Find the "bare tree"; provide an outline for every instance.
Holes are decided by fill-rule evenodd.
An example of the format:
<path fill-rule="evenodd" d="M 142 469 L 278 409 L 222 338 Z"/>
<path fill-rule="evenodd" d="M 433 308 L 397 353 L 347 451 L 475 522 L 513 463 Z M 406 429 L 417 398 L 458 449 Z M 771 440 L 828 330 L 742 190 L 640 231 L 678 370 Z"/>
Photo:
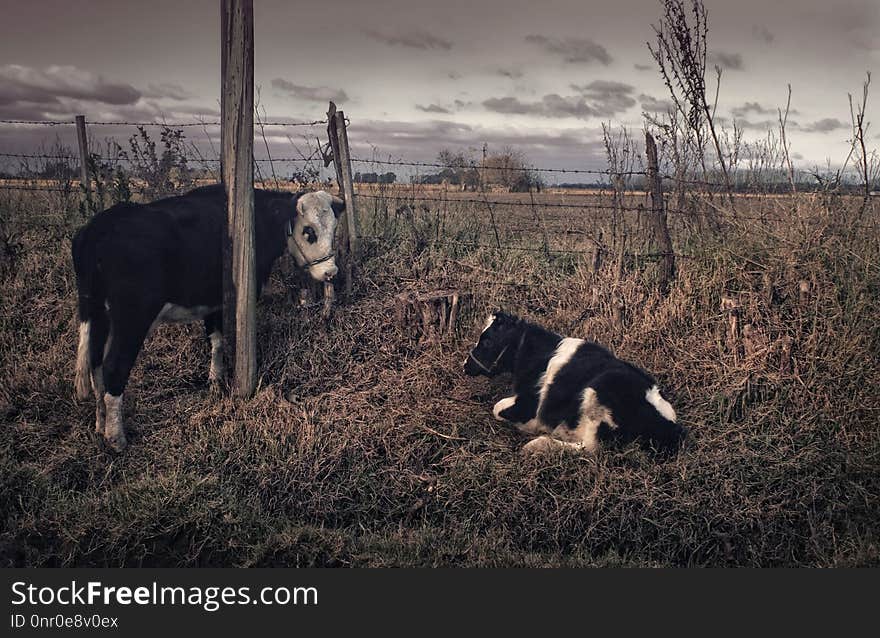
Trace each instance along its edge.
<path fill-rule="evenodd" d="M 788 93 L 786 105 L 784 112 L 778 108 L 778 116 L 783 157 L 788 170 L 789 179 L 793 195 L 797 193 L 795 176 L 790 154 L 790 145 L 787 139 L 786 132 L 786 126 L 790 109 L 791 95 L 791 84 L 788 84 Z"/>
<path fill-rule="evenodd" d="M 870 196 L 872 179 L 870 175 L 870 168 L 872 164 L 872 158 L 867 151 L 865 141 L 870 123 L 865 121 L 865 116 L 871 80 L 871 73 L 867 72 L 866 80 L 863 82 L 861 101 L 854 105 L 852 94 L 848 94 L 851 118 L 852 132 L 851 149 L 848 158 L 853 156 L 866 198 Z"/>
<path fill-rule="evenodd" d="M 692 133 L 704 176 L 708 175 L 705 159 L 706 136 L 712 140 L 716 157 L 731 204 L 733 203 L 732 187 L 728 169 L 715 126 L 714 118 L 722 72 L 716 65 L 716 87 L 715 98 L 711 106 L 707 100 L 706 89 L 706 76 L 708 23 L 706 10 L 702 0 L 692 0 L 689 19 L 683 0 L 661 0 L 664 10 L 659 24 L 653 26 L 657 39 L 655 46 L 648 42 L 648 48 L 658 65 L 662 77 L 667 87 L 675 109 L 682 115 L 688 129 Z"/>

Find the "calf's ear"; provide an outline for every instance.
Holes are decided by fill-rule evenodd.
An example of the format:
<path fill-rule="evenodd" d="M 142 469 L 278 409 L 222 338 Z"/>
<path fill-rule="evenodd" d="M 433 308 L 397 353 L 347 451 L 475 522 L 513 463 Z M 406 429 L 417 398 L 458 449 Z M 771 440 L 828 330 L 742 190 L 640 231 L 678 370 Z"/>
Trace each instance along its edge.
<path fill-rule="evenodd" d="M 336 196 L 332 196 L 331 201 L 331 206 L 333 210 L 334 214 L 337 218 L 341 215 L 344 210 L 346 205 L 344 200 Z"/>

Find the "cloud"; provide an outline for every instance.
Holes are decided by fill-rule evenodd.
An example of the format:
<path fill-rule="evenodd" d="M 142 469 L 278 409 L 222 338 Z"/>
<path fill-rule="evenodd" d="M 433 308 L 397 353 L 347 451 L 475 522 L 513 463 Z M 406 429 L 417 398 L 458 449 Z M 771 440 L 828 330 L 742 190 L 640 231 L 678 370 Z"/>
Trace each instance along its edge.
<path fill-rule="evenodd" d="M 710 64 L 718 66 L 726 70 L 732 70 L 737 71 L 745 69 L 742 57 L 740 53 L 734 53 L 717 51 L 709 54 L 708 61 Z"/>
<path fill-rule="evenodd" d="M 731 114 L 736 117 L 745 117 L 749 114 L 752 113 L 760 115 L 776 114 L 776 110 L 764 107 L 760 104 L 756 102 L 745 102 L 742 106 L 731 108 Z"/>
<path fill-rule="evenodd" d="M 140 101 L 142 93 L 129 84 L 108 82 L 102 77 L 73 66 L 51 66 L 41 69 L 18 65 L 0 65 L 0 106 L 10 108 L 59 107 L 63 110 L 65 101 L 75 100 L 110 105 L 130 105 Z"/>
<path fill-rule="evenodd" d="M 570 85 L 580 95 L 562 96 L 554 93 L 545 95 L 538 101 L 523 101 L 519 98 L 511 96 L 492 98 L 483 101 L 482 105 L 488 110 L 496 113 L 530 115 L 547 118 L 566 118 L 571 117 L 585 120 L 594 117 L 610 117 L 627 110 L 637 103 L 631 95 L 635 89 L 630 85 L 618 82 L 598 80 L 584 86 Z"/>
<path fill-rule="evenodd" d="M 425 30 L 415 29 L 406 33 L 398 34 L 386 34 L 373 30 L 364 30 L 365 34 L 372 39 L 390 46 L 427 50 L 431 49 L 450 50 L 453 46 L 451 42 L 447 40 L 434 35 Z"/>
<path fill-rule="evenodd" d="M 341 89 L 334 89 L 324 86 L 311 87 L 302 85 L 298 85 L 282 78 L 276 78 L 271 81 L 272 87 L 289 95 L 295 98 L 308 101 L 321 102 L 333 101 L 337 103 L 341 103 L 346 102 L 349 98 L 345 91 Z"/>
<path fill-rule="evenodd" d="M 768 45 L 773 43 L 775 39 L 775 35 L 764 26 L 762 25 L 752 25 L 752 34 L 754 38 Z"/>
<path fill-rule="evenodd" d="M 495 69 L 495 74 L 504 77 L 511 79 L 518 79 L 523 77 L 524 73 L 520 70 L 512 67 L 508 68 L 502 68 Z"/>
<path fill-rule="evenodd" d="M 655 68 L 653 65 L 636 63 L 633 66 L 635 70 L 644 72 L 653 70 Z"/>
<path fill-rule="evenodd" d="M 775 129 L 778 125 L 777 120 L 768 120 L 752 121 L 738 117 L 735 122 L 738 128 L 748 130 L 767 131 L 771 129 Z M 786 125 L 791 128 L 798 128 L 798 124 L 790 120 Z"/>
<path fill-rule="evenodd" d="M 673 105 L 671 101 L 659 99 L 647 94 L 640 94 L 638 97 L 640 104 L 642 110 L 649 113 L 665 113 L 672 109 Z"/>
<path fill-rule="evenodd" d="M 443 120 L 415 122 L 380 120 L 365 120 L 349 128 L 349 138 L 355 155 L 369 155 L 372 145 L 378 147 L 380 155 L 388 154 L 418 161 L 431 161 L 442 148 L 478 152 L 484 142 L 494 149 L 509 147 L 522 151 L 530 161 L 542 166 L 570 166 L 604 168 L 604 147 L 600 137 L 587 131 L 582 126 L 545 131 L 539 128 L 517 129 L 505 127 L 487 127 Z M 402 176 L 406 169 L 402 168 L 397 173 Z"/>
<path fill-rule="evenodd" d="M 836 118 L 823 118 L 802 127 L 802 130 L 806 132 L 825 133 L 847 128 L 846 124 Z"/>
<path fill-rule="evenodd" d="M 758 115 L 771 115 L 775 117 L 779 117 L 779 110 L 775 107 L 770 108 L 762 106 L 759 102 L 745 102 L 742 106 L 734 107 L 729 112 L 736 118 L 743 118 L 747 117 L 751 114 Z M 790 108 L 788 114 L 790 116 L 800 114 L 798 109 Z"/>
<path fill-rule="evenodd" d="M 606 49 L 601 45 L 589 39 L 575 38 L 552 38 L 541 35 L 527 35 L 525 40 L 530 43 L 539 46 L 549 53 L 559 56 L 567 63 L 587 63 L 598 62 L 606 66 L 612 62 L 612 58 Z"/>
<path fill-rule="evenodd" d="M 446 114 L 450 114 L 452 112 L 450 110 L 441 106 L 433 103 L 427 106 L 416 104 L 415 108 L 421 111 L 428 113 Z"/>
<path fill-rule="evenodd" d="M 571 88 L 579 93 L 589 100 L 596 112 L 601 116 L 609 116 L 626 111 L 637 103 L 632 96 L 635 90 L 634 86 L 617 81 L 597 80 L 585 85 L 578 85 L 572 84 Z"/>
<path fill-rule="evenodd" d="M 584 93 L 589 93 L 605 95 L 621 94 L 622 93 L 626 94 L 634 92 L 634 87 L 628 84 L 616 81 L 602 80 L 596 80 L 586 85 L 570 85 L 572 89 Z"/>
<path fill-rule="evenodd" d="M 195 94 L 191 93 L 179 85 L 172 83 L 161 83 L 159 84 L 149 84 L 146 91 L 143 92 L 143 96 L 147 98 L 160 99 L 168 99 L 178 101 L 184 101 L 198 97 Z"/>

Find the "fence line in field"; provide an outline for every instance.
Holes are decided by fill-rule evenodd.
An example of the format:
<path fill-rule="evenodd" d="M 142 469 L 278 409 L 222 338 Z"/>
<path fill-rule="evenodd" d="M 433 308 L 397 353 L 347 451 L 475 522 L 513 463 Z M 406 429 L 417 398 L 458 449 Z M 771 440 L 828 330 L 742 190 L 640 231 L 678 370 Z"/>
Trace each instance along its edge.
<path fill-rule="evenodd" d="M 413 202 L 454 205 L 459 204 L 471 204 L 487 206 L 514 207 L 535 209 L 543 208 L 589 211 L 628 212 L 637 212 L 650 215 L 650 208 L 646 206 L 616 205 L 585 202 L 571 203 L 516 201 L 506 201 L 494 199 L 466 198 L 445 198 L 418 196 L 400 191 L 400 193 L 380 194 L 354 193 L 358 198 L 385 201 L 392 200 L 404 203 Z M 731 221 L 744 221 L 819 224 L 833 221 L 823 217 L 781 217 L 770 215 L 751 215 L 739 213 L 715 211 L 713 217 Z M 78 184 L 67 187 L 25 184 L 8 184 L 0 183 L 0 191 L 5 190 L 70 193 L 78 193 L 82 189 Z M 664 212 L 671 215 L 698 218 L 706 216 L 704 212 L 665 207 Z M 848 224 L 853 229 L 876 230 L 876 226 L 869 224 Z M 255 158 L 255 161 L 285 161 L 272 158 Z"/>
<path fill-rule="evenodd" d="M 619 255 L 618 251 L 596 244 L 594 249 L 572 249 L 504 244 L 499 245 L 480 242 L 474 242 L 462 241 L 445 238 L 433 238 L 425 240 L 427 244 L 460 246 L 513 252 L 518 251 L 541 253 L 571 254 L 580 255 L 592 255 L 597 249 L 600 253 Z M 678 257 L 694 259 L 698 257 L 693 255 L 675 252 L 671 253 L 661 252 L 628 252 L 624 251 L 623 256 L 636 259 L 652 259 L 664 257 L 672 254 Z M 377 235 L 361 235 L 362 239 L 385 243 L 399 242 L 400 238 L 394 238 Z"/>
<path fill-rule="evenodd" d="M 78 159 L 71 155 L 26 154 L 6 153 L 0 153 L 0 157 L 4 157 L 14 159 L 35 159 L 58 160 L 73 160 Z M 270 162 L 289 163 L 302 162 L 306 163 L 321 160 L 319 157 L 277 158 L 271 157 L 265 158 L 252 158 L 256 162 Z M 117 162 L 138 163 L 140 160 L 127 157 L 107 157 L 94 154 L 90 154 L 91 159 L 110 163 Z M 220 158 L 195 158 L 191 160 L 187 157 L 187 161 L 192 161 L 198 163 L 220 163 Z"/>
<path fill-rule="evenodd" d="M 416 196 L 401 192 L 401 194 L 389 194 L 381 195 L 361 193 L 357 193 L 358 198 L 381 200 L 395 200 L 405 202 L 425 202 L 449 204 L 465 203 L 498 206 L 504 206 L 534 208 L 556 208 L 582 210 L 597 210 L 617 212 L 639 212 L 650 215 L 650 208 L 646 206 L 640 206 L 588 203 L 566 203 L 492 200 L 475 198 L 443 198 Z M 786 218 L 769 215 L 750 215 L 738 213 L 716 211 L 715 216 L 721 219 L 764 222 L 771 221 L 783 223 L 802 222 L 826 222 L 830 220 L 818 217 L 809 218 L 799 217 Z M 693 217 L 704 217 L 705 213 L 698 211 L 664 207 L 664 213 L 675 215 Z"/>
<path fill-rule="evenodd" d="M 649 177 L 648 170 L 633 170 L 617 171 L 609 169 L 568 168 L 533 166 L 484 166 L 474 163 L 464 164 L 391 159 L 352 157 L 351 161 L 358 164 L 419 168 L 448 169 L 458 171 L 490 171 L 604 176 L 617 179 L 627 177 Z M 87 121 L 87 125 L 106 126 L 142 126 L 175 128 L 190 127 L 218 127 L 221 123 L 217 121 L 173 122 L 115 121 Z M 721 182 L 673 175 L 665 173 L 658 175 L 662 180 L 692 186 L 726 189 L 727 185 Z M 75 124 L 75 120 L 28 120 L 0 119 L 0 124 L 56 127 Z M 272 121 L 255 123 L 255 128 L 268 126 L 287 127 L 313 127 L 327 124 L 327 118 L 308 121 Z M 68 156 L 39 153 L 0 153 L 0 157 L 18 159 L 74 160 L 75 154 Z M 307 157 L 271 157 L 253 158 L 256 163 L 307 163 L 323 160 L 321 156 Z M 124 157 L 109 157 L 91 154 L 93 159 L 105 162 L 122 162 L 135 163 L 138 161 Z M 220 157 L 198 157 L 191 160 L 196 163 L 220 163 Z M 813 171 L 794 168 L 794 172 L 805 175 L 816 175 Z"/>
<path fill-rule="evenodd" d="M 474 164 L 463 165 L 399 160 L 389 160 L 358 158 L 352 157 L 351 161 L 356 163 L 433 168 L 446 168 L 455 170 L 502 171 L 535 172 L 581 174 L 626 176 L 641 175 L 647 175 L 647 171 L 630 171 L 616 172 L 608 170 L 592 169 L 580 169 L 548 168 L 533 166 L 520 166 L 500 167 L 482 166 Z"/>
<path fill-rule="evenodd" d="M 220 127 L 221 121 L 190 122 L 177 122 L 173 123 L 159 122 L 115 121 L 95 121 L 87 120 L 86 124 L 100 126 L 157 126 L 171 128 L 212 126 Z M 0 124 L 57 126 L 62 125 L 75 125 L 75 120 L 0 120 Z M 254 126 L 304 127 L 310 127 L 327 124 L 327 119 L 322 120 L 304 121 L 294 121 L 288 122 L 280 121 L 258 122 Z"/>
<path fill-rule="evenodd" d="M 650 215 L 652 211 L 645 191 L 646 203 L 635 206 L 618 201 L 612 204 L 585 202 L 567 203 L 540 201 L 540 193 L 529 192 L 530 201 L 505 201 L 489 195 L 481 178 L 480 191 L 474 189 L 471 197 L 436 197 L 407 192 L 428 184 L 420 183 L 387 185 L 390 192 L 354 192 L 359 199 L 450 205 L 463 204 L 488 207 L 495 225 L 493 207 L 514 207 L 535 209 L 554 209 L 590 211 L 606 211 L 610 213 L 637 212 Z M 614 179 L 637 176 L 651 177 L 646 170 L 615 171 L 610 169 L 567 168 L 530 166 L 493 167 L 474 164 L 410 161 L 403 158 L 391 159 L 352 157 L 351 162 L 372 165 L 440 169 L 449 169 L 457 171 L 501 171 L 603 176 Z M 708 214 L 713 218 L 747 222 L 808 223 L 828 223 L 828 218 L 782 217 L 764 214 L 752 215 L 717 209 Z M 0 183 L 0 190 L 37 191 L 75 193 L 90 187 L 87 183 L 65 186 L 28 184 L 27 180 L 39 181 L 40 177 L 25 177 L 22 184 Z M 87 121 L 92 125 L 119 126 L 160 126 L 170 128 L 216 126 L 221 122 L 181 122 Z M 319 149 L 309 156 L 289 157 L 253 157 L 254 164 L 313 164 L 325 160 L 323 151 Z M 10 159 L 60 161 L 72 162 L 77 160 L 75 154 L 27 153 L 4 153 L 0 157 Z M 725 188 L 724 184 L 674 175 L 658 174 L 659 179 L 697 187 Z M 123 155 L 110 157 L 89 153 L 90 160 L 104 162 L 111 167 L 116 163 L 150 165 L 149 161 Z M 257 122 L 254 126 L 275 126 L 310 127 L 327 124 L 327 118 L 308 121 L 281 121 Z M 8 120 L 0 120 L 0 124 L 39 125 L 50 127 L 76 124 L 73 120 Z M 695 218 L 707 216 L 705 212 L 664 206 L 663 212 L 670 215 Z M 643 196 L 642 189 L 635 190 L 629 186 L 615 189 L 612 185 L 600 184 L 619 197 Z M 183 159 L 196 165 L 220 164 L 220 157 L 203 157 L 187 158 Z M 289 180 L 277 178 L 273 169 L 271 178 L 261 180 L 278 184 Z M 145 186 L 131 181 L 129 186 L 136 190 L 152 188 L 149 184 Z M 858 227 L 875 230 L 876 226 L 862 225 Z"/>

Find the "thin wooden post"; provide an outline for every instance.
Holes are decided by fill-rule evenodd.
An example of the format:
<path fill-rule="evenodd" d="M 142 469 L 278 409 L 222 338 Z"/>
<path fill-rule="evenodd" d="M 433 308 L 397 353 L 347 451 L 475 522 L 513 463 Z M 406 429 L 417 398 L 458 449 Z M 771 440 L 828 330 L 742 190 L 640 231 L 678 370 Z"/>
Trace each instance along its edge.
<path fill-rule="evenodd" d="M 667 216 L 664 203 L 657 152 L 655 141 L 650 132 L 645 131 L 646 152 L 648 167 L 647 175 L 651 192 L 652 210 L 652 217 L 655 239 L 662 253 L 660 262 L 659 277 L 659 287 L 662 294 L 666 292 L 675 272 L 675 265 L 674 254 L 667 224 Z"/>
<path fill-rule="evenodd" d="M 339 197 L 346 201 L 346 193 L 339 148 L 339 139 L 336 116 L 337 108 L 334 102 L 330 101 L 327 116 L 328 121 L 327 130 L 339 192 Z M 345 283 L 345 292 L 349 297 L 352 290 L 352 265 L 350 257 L 350 245 L 348 227 L 347 222 L 342 224 L 339 230 L 341 241 L 337 256 L 337 263 L 340 270 L 344 273 L 342 277 Z M 329 164 L 329 160 L 325 160 L 325 167 Z"/>
<path fill-rule="evenodd" d="M 221 119 L 222 175 L 227 197 L 227 228 L 224 234 L 224 337 L 233 372 L 233 395 L 241 397 L 252 395 L 256 385 L 256 285 L 254 251 L 253 130 L 253 0 L 221 0 Z"/>
<path fill-rule="evenodd" d="M 80 177 L 83 194 L 83 199 L 85 212 L 89 213 L 93 212 L 92 208 L 91 191 L 91 183 L 89 169 L 89 161 L 90 161 L 85 119 L 85 115 L 76 115 L 75 120 L 80 160 Z"/>
<path fill-rule="evenodd" d="M 359 251 L 359 242 L 357 224 L 357 216 L 351 164 L 351 157 L 346 128 L 344 112 L 336 109 L 336 105 L 331 100 L 329 104 L 328 117 L 328 132 L 339 189 L 339 196 L 346 201 L 345 221 L 342 225 L 342 237 L 341 266 L 345 273 L 345 292 L 347 296 L 351 296 L 353 281 L 353 255 Z"/>
<path fill-rule="evenodd" d="M 346 209 L 345 214 L 350 249 L 352 253 L 357 253 L 359 249 L 359 241 L 357 225 L 357 218 L 350 149 L 347 134 L 347 130 L 343 111 L 337 111 L 335 115 L 336 123 L 336 130 L 339 142 L 339 167 L 341 171 L 345 192 Z"/>

